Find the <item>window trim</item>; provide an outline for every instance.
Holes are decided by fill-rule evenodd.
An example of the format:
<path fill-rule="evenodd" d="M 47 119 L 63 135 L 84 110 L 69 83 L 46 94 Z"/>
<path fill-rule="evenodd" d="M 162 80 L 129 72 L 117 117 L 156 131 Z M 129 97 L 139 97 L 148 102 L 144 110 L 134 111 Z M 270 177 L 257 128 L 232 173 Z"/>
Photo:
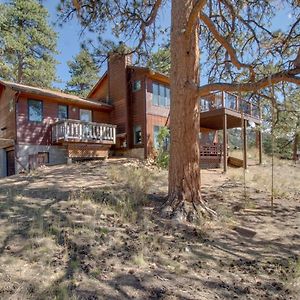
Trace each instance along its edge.
<path fill-rule="evenodd" d="M 27 118 L 28 122 L 35 123 L 42 123 L 44 118 L 44 105 L 43 100 L 28 98 L 27 101 L 27 113 L 28 117 Z M 40 102 L 41 104 L 41 120 L 39 121 L 34 120 L 30 120 L 30 102 L 33 102 L 31 101 Z"/>
<path fill-rule="evenodd" d="M 58 104 L 57 109 L 57 118 L 60 119 L 68 119 L 69 117 L 69 108 L 67 104 Z M 67 117 L 65 118 L 60 118 L 59 113 L 59 107 L 61 106 L 66 107 L 67 115 Z"/>

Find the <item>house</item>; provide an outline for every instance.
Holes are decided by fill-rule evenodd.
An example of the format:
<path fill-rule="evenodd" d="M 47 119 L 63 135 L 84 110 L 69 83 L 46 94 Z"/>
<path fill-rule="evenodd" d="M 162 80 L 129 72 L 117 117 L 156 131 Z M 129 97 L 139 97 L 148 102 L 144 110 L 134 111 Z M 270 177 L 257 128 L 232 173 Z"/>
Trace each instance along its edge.
<path fill-rule="evenodd" d="M 111 114 L 111 123 L 117 125 L 116 144 L 114 148 L 115 155 L 144 158 L 152 156 L 157 142 L 157 136 L 160 126 L 168 126 L 170 101 L 169 77 L 165 75 L 147 68 L 132 65 L 131 57 L 117 54 L 109 56 L 108 69 L 89 94 L 87 98 L 113 104 L 114 108 Z M 200 126 L 201 154 L 201 167 L 219 167 L 223 158 L 224 171 L 227 171 L 227 160 L 228 134 L 227 129 L 239 127 L 244 128 L 244 148 L 247 149 L 247 129 L 248 124 L 260 125 L 261 121 L 259 106 L 247 101 L 233 94 L 217 91 L 198 99 L 201 106 Z M 262 146 L 260 130 L 257 130 L 258 141 L 261 161 Z M 218 135 L 219 130 L 223 130 L 223 142 L 219 144 Z M 247 166 L 246 155 L 244 159 Z"/>
<path fill-rule="evenodd" d="M 113 108 L 111 105 L 97 101 L 83 99 L 79 97 L 55 91 L 28 86 L 4 81 L 0 81 L 0 177 L 17 173 L 25 170 L 32 169 L 41 164 L 60 164 L 72 159 L 107 157 L 110 148 L 115 142 L 116 126 L 109 124 L 110 114 Z"/>
<path fill-rule="evenodd" d="M 4 81 L 0 81 L 0 176 L 11 175 L 25 170 L 32 169 L 41 164 L 58 164 L 74 160 L 102 158 L 111 155 L 142 158 L 146 158 L 155 155 L 155 149 L 157 145 L 157 135 L 161 126 L 168 126 L 169 120 L 170 97 L 169 78 L 165 75 L 145 67 L 133 66 L 130 55 L 110 54 L 107 70 L 90 92 L 87 99 L 55 91 L 18 84 Z M 260 125 L 260 117 L 258 107 L 234 95 L 222 92 L 215 92 L 199 99 L 202 110 L 199 136 L 201 140 L 201 167 L 219 167 L 223 158 L 224 171 L 227 169 L 227 129 L 237 127 L 246 128 L 250 122 Z M 223 143 L 218 143 L 218 130 L 223 130 Z"/>

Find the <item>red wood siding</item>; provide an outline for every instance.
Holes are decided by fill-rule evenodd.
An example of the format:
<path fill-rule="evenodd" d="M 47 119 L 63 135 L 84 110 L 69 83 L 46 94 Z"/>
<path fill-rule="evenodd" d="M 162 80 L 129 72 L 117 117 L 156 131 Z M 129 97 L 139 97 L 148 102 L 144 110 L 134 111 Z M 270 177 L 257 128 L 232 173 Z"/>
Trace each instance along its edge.
<path fill-rule="evenodd" d="M 53 100 L 48 100 L 41 97 L 29 97 L 25 95 L 20 97 L 19 98 L 17 112 L 17 138 L 19 143 L 26 143 L 44 145 L 51 145 L 51 125 L 56 119 L 57 121 L 58 107 L 60 103 Z M 43 121 L 39 123 L 40 122 L 30 122 L 28 119 L 28 99 L 42 100 L 43 104 Z M 100 123 L 107 123 L 109 119 L 109 113 L 92 109 L 93 113 L 93 121 Z M 69 119 L 79 120 L 79 112 L 80 106 L 72 105 L 68 105 Z M 87 107 L 81 107 L 84 109 L 88 109 Z"/>
<path fill-rule="evenodd" d="M 15 119 L 15 104 L 14 106 L 15 96 L 16 92 L 9 88 L 5 88 L 4 86 L 0 85 L 0 138 L 7 139 L 15 139 L 16 134 Z M 0 141 L 0 147 L 5 146 L 3 141 L 4 140 Z"/>

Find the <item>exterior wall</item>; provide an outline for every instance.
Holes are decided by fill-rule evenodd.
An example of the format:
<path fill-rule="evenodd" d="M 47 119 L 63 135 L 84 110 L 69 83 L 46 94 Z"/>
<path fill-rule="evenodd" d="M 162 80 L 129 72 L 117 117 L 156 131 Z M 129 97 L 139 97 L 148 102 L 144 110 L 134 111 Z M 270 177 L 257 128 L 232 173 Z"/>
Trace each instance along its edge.
<path fill-rule="evenodd" d="M 110 145 L 97 145 L 93 144 L 75 143 L 71 143 L 67 145 L 68 155 L 71 158 L 85 158 L 83 159 L 90 158 L 107 158 L 108 156 L 108 152 L 110 148 Z"/>
<path fill-rule="evenodd" d="M 9 88 L 5 88 L 4 86 L 0 85 L 0 139 L 15 139 L 16 134 L 15 115 L 15 96 L 16 92 Z M 1 146 L 1 142 L 0 140 L 0 144 Z"/>
<path fill-rule="evenodd" d="M 146 113 L 145 115 L 146 109 L 146 80 L 143 72 L 139 70 L 130 68 L 128 71 L 128 76 L 129 80 L 128 85 L 128 93 L 130 101 L 129 102 L 129 129 L 127 134 L 128 136 L 128 144 L 129 148 L 143 148 L 144 150 L 144 145 L 146 145 L 147 137 L 146 139 L 147 134 L 146 127 Z M 134 135 L 133 130 L 135 126 L 141 126 L 142 134 L 142 143 L 138 145 L 134 145 Z M 134 82 L 139 80 L 141 83 L 141 88 L 136 91 L 133 90 L 133 86 Z"/>
<path fill-rule="evenodd" d="M 154 81 L 149 78 L 147 78 L 147 82 L 146 87 L 147 85 L 146 96 L 146 119 L 147 143 L 146 148 L 147 146 L 147 156 L 151 155 L 153 154 L 154 140 L 154 126 L 164 126 L 168 125 L 169 108 L 158 106 L 153 105 L 152 102 L 152 85 Z M 155 81 L 156 82 L 160 83 L 159 81 Z"/>
<path fill-rule="evenodd" d="M 44 145 L 19 144 L 16 148 L 16 155 L 18 159 L 17 158 L 16 167 L 16 171 L 17 173 L 23 170 L 24 168 L 27 169 L 29 168 L 29 155 L 33 155 L 38 153 L 39 152 L 48 152 L 49 154 L 49 165 L 63 164 L 67 162 L 67 151 L 65 147 L 64 146 Z"/>
<path fill-rule="evenodd" d="M 116 150 L 115 153 L 116 156 L 120 156 L 124 157 L 133 158 L 144 159 L 145 157 L 144 148 L 131 148 L 133 149 L 120 150 Z"/>
<path fill-rule="evenodd" d="M 102 100 L 108 100 L 109 98 L 109 93 L 108 80 L 108 76 L 105 76 L 102 81 L 100 85 L 98 86 L 97 87 L 89 97 L 91 99 Z"/>
<path fill-rule="evenodd" d="M 111 114 L 111 122 L 117 125 L 117 134 L 128 132 L 128 112 L 127 89 L 128 82 L 127 77 L 126 64 L 126 60 L 125 56 L 118 55 L 113 53 L 109 58 L 108 69 L 108 76 L 109 98 L 111 99 L 114 109 Z"/>
<path fill-rule="evenodd" d="M 7 172 L 6 167 L 7 169 L 6 160 L 6 151 L 4 149 L 0 149 L 0 178 L 3 177 L 5 177 L 7 174 Z"/>
<path fill-rule="evenodd" d="M 17 139 L 18 143 L 26 143 L 38 145 L 51 145 L 51 125 L 57 120 L 58 110 L 58 105 L 63 103 L 57 102 L 54 100 L 48 100 L 38 97 L 21 96 L 19 99 L 17 107 Z M 28 99 L 34 99 L 43 101 L 43 122 L 32 122 L 28 121 Z M 92 117 L 94 122 L 103 123 L 109 123 L 109 112 L 100 111 L 93 109 Z M 85 109 L 89 108 L 73 105 L 68 105 L 69 119 L 79 120 L 79 114 L 80 108 Z"/>

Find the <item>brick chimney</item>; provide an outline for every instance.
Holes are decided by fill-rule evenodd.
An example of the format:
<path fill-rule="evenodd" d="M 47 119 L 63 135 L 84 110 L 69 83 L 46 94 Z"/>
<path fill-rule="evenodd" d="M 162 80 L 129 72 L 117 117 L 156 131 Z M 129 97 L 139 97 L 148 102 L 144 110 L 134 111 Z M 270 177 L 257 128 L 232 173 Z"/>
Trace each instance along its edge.
<path fill-rule="evenodd" d="M 114 105 L 114 109 L 111 116 L 112 122 L 117 125 L 117 133 L 127 133 L 129 125 L 128 124 L 128 84 L 127 71 L 126 67 L 132 64 L 132 55 L 127 55 L 116 52 L 112 52 L 109 54 L 108 65 L 109 93 L 109 98 L 113 105 Z"/>

